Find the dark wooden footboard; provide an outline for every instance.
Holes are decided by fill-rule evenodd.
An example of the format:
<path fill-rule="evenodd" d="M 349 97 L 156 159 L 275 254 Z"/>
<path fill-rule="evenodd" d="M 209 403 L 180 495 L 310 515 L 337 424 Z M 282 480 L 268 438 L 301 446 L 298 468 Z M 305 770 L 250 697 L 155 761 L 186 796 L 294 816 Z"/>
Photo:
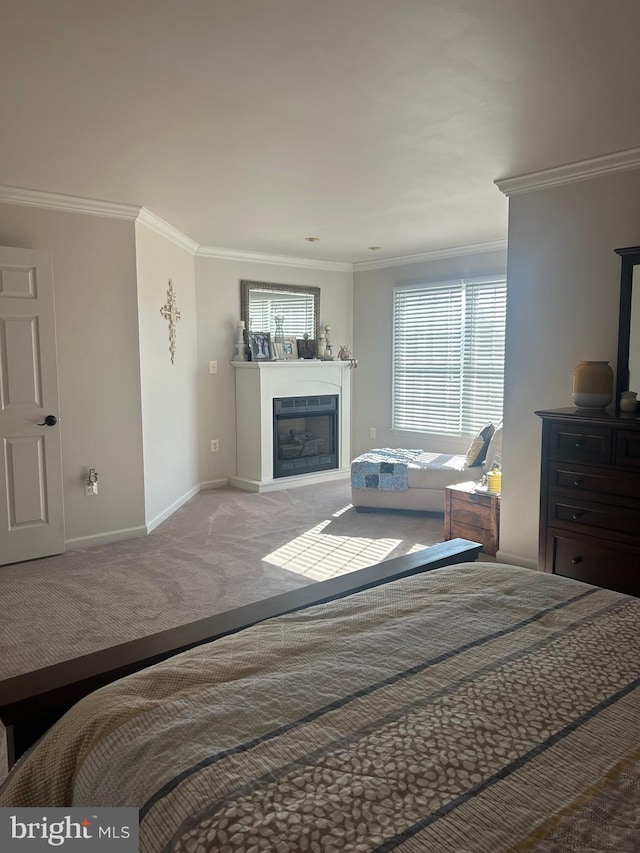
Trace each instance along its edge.
<path fill-rule="evenodd" d="M 454 539 L 419 551 L 324 581 L 315 583 L 251 604 L 47 667 L 0 682 L 0 719 L 6 728 L 9 766 L 76 702 L 99 687 L 193 647 L 238 631 L 270 618 L 335 599 L 404 577 L 458 563 L 476 561 L 481 548 L 480 544 L 461 539 Z"/>

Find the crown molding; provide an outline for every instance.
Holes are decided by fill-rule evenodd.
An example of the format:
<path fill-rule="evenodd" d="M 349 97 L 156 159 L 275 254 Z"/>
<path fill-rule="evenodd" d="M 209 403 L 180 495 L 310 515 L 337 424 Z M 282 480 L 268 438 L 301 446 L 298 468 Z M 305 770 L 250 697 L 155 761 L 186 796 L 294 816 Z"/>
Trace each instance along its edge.
<path fill-rule="evenodd" d="M 456 257 L 502 251 L 507 250 L 507 239 L 427 251 L 423 253 L 387 258 L 374 261 L 356 262 L 352 265 L 354 272 L 359 272 L 446 259 Z"/>
<path fill-rule="evenodd" d="M 138 206 L 55 193 L 24 188 L 0 185 L 0 203 L 5 203 L 59 210 L 67 212 L 87 214 L 113 218 L 135 220 L 142 209 Z"/>
<path fill-rule="evenodd" d="M 76 213 L 131 220 L 141 223 L 197 257 L 321 270 L 339 272 L 357 272 L 418 263 L 460 256 L 506 250 L 507 240 L 502 240 L 429 251 L 423 253 L 355 263 L 266 254 L 201 245 L 145 207 L 31 189 L 0 185 L 0 203 L 23 205 Z M 637 156 L 636 165 L 640 166 L 640 149 L 634 149 Z M 610 171 L 634 167 L 629 165 Z M 519 181 L 524 179 L 514 178 L 506 181 Z"/>
<path fill-rule="evenodd" d="M 207 246 L 200 246 L 195 254 L 199 257 L 212 258 L 216 259 L 287 266 L 293 267 L 317 269 L 342 272 L 353 272 L 353 264 L 349 262 L 329 261 L 296 257 L 262 254 L 239 250 L 231 250 Z"/>
<path fill-rule="evenodd" d="M 194 255 L 198 252 L 199 244 L 195 241 L 163 219 L 142 206 L 136 221 L 144 225 Z"/>
<path fill-rule="evenodd" d="M 533 191 L 551 188 L 580 181 L 591 179 L 618 172 L 640 168 L 640 148 L 634 148 L 519 176 L 511 177 L 494 181 L 495 185 L 507 196 L 517 195 Z"/>

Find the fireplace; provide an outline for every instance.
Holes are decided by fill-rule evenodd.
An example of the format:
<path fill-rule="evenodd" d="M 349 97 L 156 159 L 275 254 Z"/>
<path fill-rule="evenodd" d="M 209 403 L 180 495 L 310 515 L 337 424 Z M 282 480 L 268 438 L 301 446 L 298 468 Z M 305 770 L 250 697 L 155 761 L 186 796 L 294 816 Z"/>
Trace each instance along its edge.
<path fill-rule="evenodd" d="M 329 470 L 338 468 L 339 451 L 338 444 L 338 395 L 316 395 L 310 396 L 273 398 L 273 477 L 278 478 Z"/>
<path fill-rule="evenodd" d="M 350 361 L 308 360 L 234 362 L 236 395 L 236 474 L 228 478 L 232 486 L 250 491 L 263 492 L 345 478 L 350 474 L 350 447 L 351 377 Z"/>

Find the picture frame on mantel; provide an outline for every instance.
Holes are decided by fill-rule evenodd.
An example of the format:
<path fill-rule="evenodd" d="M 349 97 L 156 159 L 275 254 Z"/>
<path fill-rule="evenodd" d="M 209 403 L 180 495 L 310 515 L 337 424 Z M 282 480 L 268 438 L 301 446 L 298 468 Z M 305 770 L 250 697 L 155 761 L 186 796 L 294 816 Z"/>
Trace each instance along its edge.
<path fill-rule="evenodd" d="M 252 332 L 250 338 L 251 356 L 253 361 L 267 361 L 273 359 L 273 350 L 270 332 Z"/>
<path fill-rule="evenodd" d="M 297 339 L 297 343 L 298 357 L 304 359 L 315 359 L 317 351 L 315 339 L 305 338 L 301 339 Z"/>
<path fill-rule="evenodd" d="M 285 337 L 280 341 L 272 339 L 272 357 L 276 360 L 294 360 L 298 359 L 298 351 L 296 337 Z"/>
<path fill-rule="evenodd" d="M 298 359 L 298 354 L 297 339 L 293 336 L 285 336 L 284 341 L 282 345 L 283 349 L 283 358 L 288 359 Z"/>

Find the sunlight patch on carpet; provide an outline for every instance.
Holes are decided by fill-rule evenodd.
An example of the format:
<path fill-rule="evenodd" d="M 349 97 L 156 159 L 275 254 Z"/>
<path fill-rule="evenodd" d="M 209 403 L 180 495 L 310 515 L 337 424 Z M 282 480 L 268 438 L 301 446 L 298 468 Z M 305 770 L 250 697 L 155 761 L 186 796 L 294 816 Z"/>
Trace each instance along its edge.
<path fill-rule="evenodd" d="M 354 508 L 352 504 L 347 504 L 346 506 L 341 509 L 338 510 L 332 514 L 332 517 L 335 518 L 339 517 L 349 510 Z"/>
<path fill-rule="evenodd" d="M 331 521 L 325 520 L 263 558 L 265 562 L 310 578 L 314 580 L 323 580 L 375 564 L 385 559 L 403 541 L 398 539 L 376 539 L 331 535 L 322 532 Z"/>

